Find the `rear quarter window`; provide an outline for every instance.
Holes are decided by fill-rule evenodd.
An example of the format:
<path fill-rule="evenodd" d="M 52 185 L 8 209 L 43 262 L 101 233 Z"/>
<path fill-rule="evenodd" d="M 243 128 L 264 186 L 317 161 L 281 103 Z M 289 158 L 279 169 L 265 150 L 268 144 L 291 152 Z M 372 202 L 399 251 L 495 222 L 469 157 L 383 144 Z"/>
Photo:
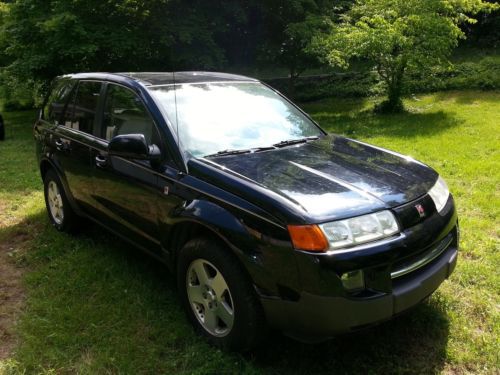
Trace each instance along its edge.
<path fill-rule="evenodd" d="M 43 119 L 56 125 L 60 123 L 62 120 L 63 115 L 66 109 L 67 104 L 72 95 L 73 89 L 75 85 L 75 81 L 68 79 L 58 79 L 54 84 L 50 94 L 46 100 L 46 104 L 43 109 Z"/>

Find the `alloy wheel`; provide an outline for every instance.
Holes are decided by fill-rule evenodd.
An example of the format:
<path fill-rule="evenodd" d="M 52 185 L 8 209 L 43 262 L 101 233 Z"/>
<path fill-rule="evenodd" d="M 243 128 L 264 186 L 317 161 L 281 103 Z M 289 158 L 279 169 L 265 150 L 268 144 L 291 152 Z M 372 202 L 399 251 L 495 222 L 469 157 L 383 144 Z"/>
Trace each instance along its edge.
<path fill-rule="evenodd" d="M 47 192 L 47 200 L 49 207 L 51 215 L 56 224 L 61 225 L 64 219 L 64 213 L 63 200 L 58 186 L 55 181 L 50 181 L 48 185 Z"/>
<path fill-rule="evenodd" d="M 197 319 L 203 328 L 212 335 L 219 337 L 223 337 L 229 334 L 234 324 L 234 305 L 228 285 L 221 272 L 211 263 L 203 259 L 196 259 L 189 265 L 186 277 L 186 287 L 189 303 Z"/>

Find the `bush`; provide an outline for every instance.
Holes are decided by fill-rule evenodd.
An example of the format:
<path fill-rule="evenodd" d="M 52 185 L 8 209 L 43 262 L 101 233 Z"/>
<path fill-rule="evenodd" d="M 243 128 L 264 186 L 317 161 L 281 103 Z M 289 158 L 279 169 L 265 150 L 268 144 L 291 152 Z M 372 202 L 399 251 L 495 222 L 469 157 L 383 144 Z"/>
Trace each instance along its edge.
<path fill-rule="evenodd" d="M 41 99 L 43 96 L 43 86 L 34 82 L 33 80 L 24 82 L 22 82 L 15 78 L 13 74 L 8 74 L 5 70 L 0 73 L 0 98 L 3 103 L 3 110 L 7 111 L 11 111 L 31 109 L 38 105 L 41 105 Z"/>
<path fill-rule="evenodd" d="M 428 92 L 448 90 L 473 89 L 490 90 L 500 89 L 500 57 L 492 56 L 483 59 L 478 62 L 465 62 L 454 65 L 447 68 L 433 69 L 430 74 L 424 75 L 416 75 L 409 77 L 406 83 L 406 93 Z"/>
<path fill-rule="evenodd" d="M 379 88 L 376 74 L 369 72 L 362 72 L 360 73 L 338 73 L 330 75 L 323 75 L 304 77 L 299 78 L 295 86 L 295 92 L 292 99 L 303 102 L 314 101 L 326 97 L 336 96 L 337 97 L 362 97 L 368 94 L 375 95 L 379 93 Z M 288 79 L 271 79 L 266 81 L 270 85 L 286 95 L 290 96 Z"/>
<path fill-rule="evenodd" d="M 32 109 L 35 106 L 33 101 L 28 99 L 20 100 L 15 100 L 10 99 L 12 100 L 5 100 L 3 104 L 3 111 L 16 111 Z"/>

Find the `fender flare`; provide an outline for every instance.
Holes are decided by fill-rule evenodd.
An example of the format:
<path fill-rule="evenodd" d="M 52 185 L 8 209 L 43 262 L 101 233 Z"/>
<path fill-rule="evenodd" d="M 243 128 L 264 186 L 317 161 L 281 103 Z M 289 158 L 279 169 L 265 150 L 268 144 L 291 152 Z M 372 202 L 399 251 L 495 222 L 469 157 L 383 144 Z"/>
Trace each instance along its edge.
<path fill-rule="evenodd" d="M 165 231 L 161 244 L 165 244 L 167 265 L 175 273 L 178 255 L 185 243 L 193 238 L 207 236 L 213 238 L 229 250 L 238 260 L 257 287 L 275 285 L 274 277 L 264 265 L 266 254 L 264 249 L 266 245 L 263 239 L 256 230 L 245 223 L 245 216 L 235 215 L 229 210 L 209 200 L 201 199 L 196 199 L 184 206 L 173 210 L 176 214 L 169 215 L 166 219 L 169 230 Z M 193 233 L 191 227 L 195 228 Z"/>
<path fill-rule="evenodd" d="M 177 225 L 195 224 L 203 227 L 207 231 L 224 243 L 239 257 L 243 255 L 253 254 L 258 244 L 258 238 L 252 236 L 244 222 L 243 219 L 239 219 L 232 213 L 228 210 L 208 200 L 202 199 L 197 199 L 191 201 L 180 210 L 174 210 L 176 213 L 169 217 L 168 224 L 170 228 L 166 238 L 176 235 L 175 230 Z M 249 238 L 254 239 L 249 242 Z"/>

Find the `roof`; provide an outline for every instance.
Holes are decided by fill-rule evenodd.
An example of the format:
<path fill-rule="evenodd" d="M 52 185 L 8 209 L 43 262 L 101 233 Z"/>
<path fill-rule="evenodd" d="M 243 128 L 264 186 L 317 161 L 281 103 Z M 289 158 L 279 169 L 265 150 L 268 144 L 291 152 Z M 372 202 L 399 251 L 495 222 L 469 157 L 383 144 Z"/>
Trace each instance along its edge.
<path fill-rule="evenodd" d="M 187 71 L 185 72 L 154 72 L 118 73 L 118 75 L 129 77 L 138 81 L 147 86 L 165 85 L 177 83 L 194 83 L 217 82 L 253 81 L 257 82 L 258 80 L 244 76 L 225 73 L 192 71 Z"/>
<path fill-rule="evenodd" d="M 223 82 L 259 82 L 256 79 L 244 76 L 225 73 L 192 71 L 185 72 L 140 72 L 118 73 L 101 73 L 97 72 L 89 73 L 82 73 L 68 74 L 58 78 L 69 78 L 85 80 L 97 80 L 112 81 L 124 84 L 128 83 L 131 84 L 135 83 L 146 87 L 176 84 L 189 84 Z"/>

